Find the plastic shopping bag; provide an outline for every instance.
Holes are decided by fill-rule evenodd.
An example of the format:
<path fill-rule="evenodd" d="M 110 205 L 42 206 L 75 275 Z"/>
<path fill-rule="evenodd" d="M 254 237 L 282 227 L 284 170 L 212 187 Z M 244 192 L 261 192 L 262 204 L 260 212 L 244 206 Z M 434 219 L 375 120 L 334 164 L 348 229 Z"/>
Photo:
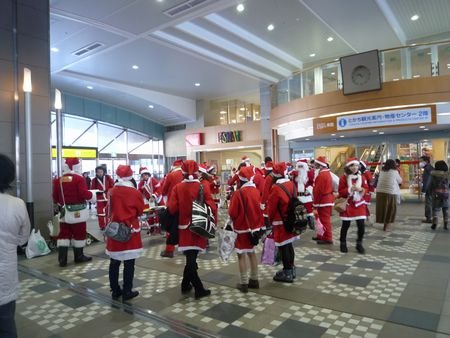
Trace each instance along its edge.
<path fill-rule="evenodd" d="M 323 236 L 324 232 L 324 228 L 323 225 L 320 220 L 319 217 L 316 217 L 315 221 L 316 235 L 319 237 Z"/>
<path fill-rule="evenodd" d="M 219 256 L 224 262 L 228 262 L 229 259 L 234 249 L 237 236 L 237 235 L 234 231 L 223 229 L 219 229 L 217 233 L 218 239 L 218 250 Z"/>
<path fill-rule="evenodd" d="M 34 257 L 46 255 L 50 253 L 51 252 L 45 240 L 42 236 L 40 232 L 40 230 L 32 230 L 32 231 L 29 237 L 28 244 L 26 248 L 26 255 L 28 259 L 30 259 Z"/>
<path fill-rule="evenodd" d="M 269 237 L 267 237 L 264 242 L 262 255 L 261 256 L 261 263 L 265 265 L 273 265 L 275 260 L 275 242 L 273 238 Z"/>

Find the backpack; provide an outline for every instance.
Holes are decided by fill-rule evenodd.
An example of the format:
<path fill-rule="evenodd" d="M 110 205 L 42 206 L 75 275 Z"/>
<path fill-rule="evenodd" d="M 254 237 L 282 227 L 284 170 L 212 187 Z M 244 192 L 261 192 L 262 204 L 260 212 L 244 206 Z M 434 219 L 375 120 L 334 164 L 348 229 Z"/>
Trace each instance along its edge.
<path fill-rule="evenodd" d="M 288 196 L 289 198 L 287 214 L 285 218 L 283 218 L 283 224 L 287 232 L 298 235 L 306 231 L 308 222 L 305 215 L 307 214 L 306 209 L 303 203 L 298 199 L 297 194 L 296 188 L 294 185 L 294 195 L 293 197 L 283 184 L 277 184 Z M 281 211 L 279 209 L 280 215 L 282 215 Z"/>
<path fill-rule="evenodd" d="M 437 186 L 434 191 L 435 198 L 442 200 L 447 200 L 449 197 L 449 183 L 447 178 L 442 178 L 439 182 Z"/>

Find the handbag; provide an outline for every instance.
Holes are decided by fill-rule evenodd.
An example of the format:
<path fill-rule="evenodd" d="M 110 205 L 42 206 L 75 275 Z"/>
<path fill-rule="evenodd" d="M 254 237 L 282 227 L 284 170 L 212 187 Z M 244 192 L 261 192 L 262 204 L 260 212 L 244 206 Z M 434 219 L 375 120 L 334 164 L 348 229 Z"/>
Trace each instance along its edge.
<path fill-rule="evenodd" d="M 265 265 L 273 265 L 275 261 L 275 249 L 276 251 L 275 243 L 274 239 L 270 237 L 267 237 L 264 242 L 263 246 L 263 250 L 261 256 L 261 263 Z"/>
<path fill-rule="evenodd" d="M 214 216 L 210 207 L 204 201 L 203 186 L 200 182 L 199 194 L 198 192 L 197 200 L 194 200 L 192 204 L 192 215 L 191 222 L 188 227 L 190 231 L 204 238 L 210 239 L 215 237 L 216 224 L 215 223 Z"/>
<path fill-rule="evenodd" d="M 30 259 L 34 257 L 46 255 L 50 253 L 51 252 L 45 240 L 42 236 L 40 232 L 40 230 L 32 230 L 32 231 L 29 237 L 27 246 L 25 252 L 26 252 L 26 256 L 29 260 Z"/>
<path fill-rule="evenodd" d="M 62 178 L 60 178 L 60 184 L 61 194 L 63 201 L 63 205 L 60 212 L 60 220 L 65 223 L 72 224 L 82 223 L 87 221 L 89 217 L 89 210 L 87 209 L 87 205 L 86 201 L 81 203 L 73 204 L 66 204 L 63 191 L 62 184 Z"/>
<path fill-rule="evenodd" d="M 347 198 L 346 198 L 340 197 L 342 198 L 338 198 L 335 202 L 334 209 L 338 212 L 340 213 L 346 211 L 347 203 Z"/>
<path fill-rule="evenodd" d="M 224 262 L 228 262 L 229 259 L 233 251 L 235 246 L 235 242 L 237 237 L 237 233 L 234 232 L 232 226 L 231 227 L 231 228 L 227 226 L 223 229 L 219 229 L 217 232 L 218 238 L 218 252 L 219 256 Z"/>
<path fill-rule="evenodd" d="M 124 223 L 120 222 L 109 221 L 104 230 L 104 235 L 116 241 L 121 242 L 125 242 L 129 241 L 132 235 L 133 231 L 131 228 Z M 111 207 L 112 207 L 111 201 L 112 193 L 110 193 L 109 199 L 108 216 L 108 220 L 110 220 Z"/>

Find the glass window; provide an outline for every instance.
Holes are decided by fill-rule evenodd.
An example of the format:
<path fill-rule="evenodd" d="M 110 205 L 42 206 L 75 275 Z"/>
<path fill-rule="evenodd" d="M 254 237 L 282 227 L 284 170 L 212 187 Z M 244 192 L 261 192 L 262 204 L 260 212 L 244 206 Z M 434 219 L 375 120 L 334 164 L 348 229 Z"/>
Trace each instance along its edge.
<path fill-rule="evenodd" d="M 143 144 L 149 140 L 149 137 L 145 136 L 132 132 L 129 131 L 128 134 L 128 150 L 130 154 L 133 154 L 133 151 L 136 150 Z"/>
<path fill-rule="evenodd" d="M 401 50 L 394 50 L 392 51 L 383 52 L 383 58 L 384 60 L 382 66 L 383 71 L 382 72 L 382 82 L 396 81 L 402 79 L 402 69 Z"/>
<path fill-rule="evenodd" d="M 289 79 L 289 99 L 290 101 L 301 98 L 301 81 L 300 83 L 301 78 L 300 74 L 295 75 Z"/>
<path fill-rule="evenodd" d="M 428 46 L 427 48 L 422 47 L 418 47 L 411 50 L 411 58 L 412 76 L 413 78 L 424 77 L 431 77 L 431 50 Z"/>
<path fill-rule="evenodd" d="M 111 154 L 111 157 L 116 157 L 118 154 L 125 155 L 127 151 L 126 148 L 126 139 L 125 132 L 122 130 L 116 138 L 109 144 L 105 147 L 98 151 L 104 154 Z"/>
<path fill-rule="evenodd" d="M 73 146 L 88 147 L 96 147 L 97 145 L 97 127 L 95 123 L 91 121 L 91 125 L 88 130 L 85 130 L 83 135 L 76 140 L 75 141 L 72 145 Z"/>
<path fill-rule="evenodd" d="M 289 102 L 289 90 L 288 86 L 289 84 L 287 79 L 278 83 L 277 87 L 278 95 L 277 100 L 279 105 Z"/>
<path fill-rule="evenodd" d="M 330 65 L 325 65 L 322 70 L 323 86 L 323 92 L 326 93 L 324 92 L 336 91 L 338 88 L 337 84 L 338 74 L 338 64 L 328 64 Z"/>
<path fill-rule="evenodd" d="M 82 138 L 86 136 L 88 138 L 93 135 L 90 135 L 83 134 L 88 128 L 92 126 L 93 122 L 90 120 L 86 120 L 76 117 L 69 116 L 67 115 L 63 115 L 63 146 L 73 146 L 75 142 Z M 96 139 L 90 140 L 95 146 L 96 142 Z"/>
<path fill-rule="evenodd" d="M 314 75 L 314 69 L 310 69 L 312 70 L 305 71 L 303 74 L 303 84 L 304 96 L 313 95 L 314 95 L 315 88 Z"/>
<path fill-rule="evenodd" d="M 124 129 L 111 126 L 105 124 L 99 123 L 98 126 L 98 146 L 100 152 L 101 150 L 103 153 L 102 149 L 104 148 L 110 143 L 120 134 L 124 131 L 122 130 Z"/>
<path fill-rule="evenodd" d="M 438 47 L 439 70 L 439 75 L 450 75 L 450 44 L 445 44 Z"/>

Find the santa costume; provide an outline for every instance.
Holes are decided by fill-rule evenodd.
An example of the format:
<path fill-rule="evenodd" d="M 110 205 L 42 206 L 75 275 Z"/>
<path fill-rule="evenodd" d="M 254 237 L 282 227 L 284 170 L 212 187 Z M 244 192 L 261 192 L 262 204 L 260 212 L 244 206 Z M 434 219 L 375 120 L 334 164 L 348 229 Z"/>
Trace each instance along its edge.
<path fill-rule="evenodd" d="M 293 172 L 294 183 L 296 184 L 299 198 L 300 202 L 302 202 L 307 212 L 307 217 L 309 225 L 313 230 L 314 226 L 313 199 L 312 195 L 314 179 L 314 171 L 310 170 L 307 159 L 299 159 L 296 164 L 296 168 Z"/>
<path fill-rule="evenodd" d="M 300 237 L 287 231 L 283 223 L 283 219 L 285 219 L 287 215 L 288 205 L 290 200 L 290 196 L 295 196 L 295 188 L 294 183 L 287 178 L 287 165 L 283 162 L 274 164 L 272 175 L 276 178 L 276 182 L 272 187 L 268 198 L 267 207 L 269 221 L 271 222 L 273 229 L 273 237 L 276 245 L 280 250 L 283 263 L 283 270 L 277 272 L 273 279 L 276 281 L 292 283 L 295 278 L 294 255 L 293 242 Z M 285 188 L 288 192 L 284 191 Z"/>
<path fill-rule="evenodd" d="M 317 240 L 317 244 L 332 244 L 332 231 L 331 218 L 332 208 L 334 204 L 334 199 L 332 181 L 332 177 L 328 168 L 326 157 L 320 156 L 313 162 L 317 171 L 317 174 L 314 181 L 313 192 L 313 206 L 317 211 L 318 218 L 322 224 L 324 230 L 322 235 L 317 234 L 313 239 Z"/>
<path fill-rule="evenodd" d="M 108 237 L 106 239 L 106 253 L 110 258 L 109 275 L 112 298 L 116 299 L 122 296 L 123 300 L 128 300 L 137 296 L 139 292 L 131 290 L 133 286 L 135 259 L 141 255 L 143 250 L 140 231 L 141 231 L 138 217 L 142 215 L 144 210 L 144 202 L 141 193 L 135 189 L 131 181 L 133 177 L 133 172 L 129 166 L 125 165 L 119 165 L 116 171 L 119 180 L 109 194 L 108 211 L 109 221 L 121 223 L 131 228 L 132 232 L 131 238 L 126 242 L 120 242 Z M 120 288 L 118 280 L 119 276 L 119 270 L 122 260 L 124 264 L 123 275 L 123 290 Z"/>
<path fill-rule="evenodd" d="M 173 162 L 172 166 L 171 171 L 167 176 L 162 187 L 163 202 L 167 205 L 172 193 L 175 186 L 183 181 L 183 175 L 181 167 L 183 163 L 182 159 L 178 159 Z M 172 258 L 174 257 L 174 253 L 175 247 L 178 243 L 178 220 L 175 215 L 171 215 L 170 220 L 170 224 L 167 225 L 166 234 L 166 247 L 160 254 L 161 257 Z"/>
<path fill-rule="evenodd" d="M 339 189 L 339 197 L 348 199 L 347 200 L 346 210 L 340 213 L 340 217 L 342 221 L 342 225 L 340 235 L 340 248 L 341 252 L 348 252 L 346 241 L 348 229 L 352 221 L 356 221 L 358 229 L 358 233 L 356 249 L 360 253 L 364 253 L 364 249 L 362 245 L 363 236 L 365 231 L 365 226 L 364 222 L 367 217 L 365 200 L 364 198 L 365 192 L 369 189 L 366 180 L 359 171 L 359 160 L 355 158 L 349 158 L 345 166 L 345 174 L 340 178 Z"/>
<path fill-rule="evenodd" d="M 237 234 L 237 238 L 235 242 L 235 249 L 238 255 L 240 278 L 240 282 L 237 288 L 242 292 L 247 293 L 249 288 L 254 289 L 259 288 L 258 273 L 258 265 L 254 245 L 251 241 L 263 227 L 264 222 L 260 205 L 260 201 L 261 197 L 259 192 L 253 182 L 255 172 L 253 167 L 246 167 L 241 169 L 239 174 L 242 184 L 240 189 L 234 193 L 231 199 L 229 210 L 229 215 L 233 222 L 233 226 L 234 230 Z M 247 256 L 250 263 L 250 276 L 248 275 L 247 260 Z"/>
<path fill-rule="evenodd" d="M 88 191 L 85 180 L 81 174 L 81 164 L 79 158 L 66 158 L 63 167 L 63 176 L 53 179 L 53 201 L 60 206 L 85 203 L 86 201 L 94 203 L 96 200 L 96 191 Z M 87 232 L 86 228 L 87 226 L 86 222 L 82 222 L 74 224 L 69 224 L 61 220 L 60 225 L 60 231 L 58 236 L 57 243 L 59 253 L 58 258 L 59 264 L 62 268 L 67 265 L 68 246 L 73 245 L 75 263 L 81 263 L 91 261 L 92 257 L 85 256 L 83 252 L 86 242 Z"/>
<path fill-rule="evenodd" d="M 366 213 L 367 219 L 369 219 L 370 213 L 368 206 L 371 205 L 372 194 L 374 194 L 375 188 L 374 184 L 373 183 L 373 176 L 368 166 L 367 162 L 363 161 L 360 161 L 360 170 L 364 180 L 366 180 L 368 187 L 364 195 L 364 198 L 366 206 Z"/>
<path fill-rule="evenodd" d="M 178 214 L 179 246 L 179 250 L 185 254 L 186 258 L 186 265 L 184 270 L 181 288 L 182 293 L 188 293 L 194 286 L 195 292 L 195 297 L 198 299 L 210 295 L 210 291 L 205 289 L 201 281 L 197 272 L 198 267 L 196 262 L 199 251 L 203 251 L 206 249 L 207 239 L 200 236 L 188 229 L 192 218 L 192 202 L 198 198 L 201 183 L 198 178 L 199 172 L 198 164 L 192 160 L 185 160 L 182 166 L 182 172 L 184 176 L 183 182 L 175 186 L 168 201 L 168 211 L 172 214 Z M 215 212 L 216 207 L 210 192 L 209 185 L 203 185 L 203 190 L 204 202 Z"/>
<path fill-rule="evenodd" d="M 105 210 L 107 202 L 107 196 L 110 189 L 114 186 L 114 182 L 111 176 L 106 174 L 106 168 L 103 166 L 99 166 L 95 168 L 96 172 L 96 177 L 91 180 L 91 184 L 90 189 L 98 191 L 96 195 L 96 208 L 99 228 L 102 230 L 106 227 L 106 212 Z M 97 174 L 99 170 L 103 171 L 101 177 Z"/>
<path fill-rule="evenodd" d="M 158 181 L 153 177 L 151 173 L 148 169 L 147 167 L 141 167 L 140 170 L 141 179 L 138 185 L 138 189 L 141 193 L 143 197 L 146 210 L 150 207 L 150 203 L 151 197 L 154 192 L 156 188 L 154 188 L 158 185 Z"/>

